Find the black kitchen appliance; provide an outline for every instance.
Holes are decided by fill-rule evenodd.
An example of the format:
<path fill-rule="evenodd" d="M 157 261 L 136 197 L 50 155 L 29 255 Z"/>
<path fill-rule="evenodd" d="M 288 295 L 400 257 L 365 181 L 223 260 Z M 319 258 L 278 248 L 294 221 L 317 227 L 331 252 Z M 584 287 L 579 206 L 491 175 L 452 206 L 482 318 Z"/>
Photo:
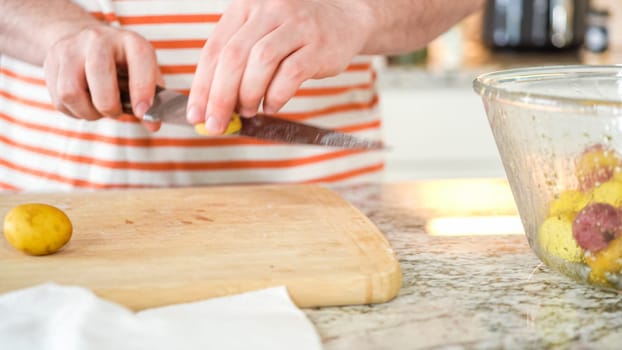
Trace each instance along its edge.
<path fill-rule="evenodd" d="M 590 6 L 589 0 L 488 0 L 485 8 L 483 41 L 489 46 L 496 49 L 533 50 L 549 49 L 554 50 L 573 49 L 579 47 L 583 42 L 585 34 L 586 20 Z"/>

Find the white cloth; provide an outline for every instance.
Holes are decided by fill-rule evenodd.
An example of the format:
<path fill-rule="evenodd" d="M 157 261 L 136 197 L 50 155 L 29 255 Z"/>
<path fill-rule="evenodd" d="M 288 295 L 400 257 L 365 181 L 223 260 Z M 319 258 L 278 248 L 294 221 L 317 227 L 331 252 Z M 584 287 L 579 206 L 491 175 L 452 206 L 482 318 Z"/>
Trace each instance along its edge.
<path fill-rule="evenodd" d="M 294 305 L 284 287 L 278 287 L 226 297 L 145 310 L 137 313 L 117 304 L 101 299 L 89 290 L 80 287 L 62 286 L 50 283 L 8 293 L 0 296 L 0 348 L 16 350 L 27 349 L 63 350 L 82 349 L 251 349 L 288 349 L 313 350 L 322 348 L 320 340 L 313 326 L 302 311 Z"/>

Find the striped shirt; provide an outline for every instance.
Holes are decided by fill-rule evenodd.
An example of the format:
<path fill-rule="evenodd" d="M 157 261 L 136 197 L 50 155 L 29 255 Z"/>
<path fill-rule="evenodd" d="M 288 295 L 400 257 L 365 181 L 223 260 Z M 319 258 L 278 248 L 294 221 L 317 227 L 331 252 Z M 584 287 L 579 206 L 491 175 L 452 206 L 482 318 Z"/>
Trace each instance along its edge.
<path fill-rule="evenodd" d="M 70 118 L 55 110 L 45 85 L 42 68 L 30 65 L 6 55 L 0 55 L 0 190 L 34 190 L 38 191 L 205 185 L 210 184 L 259 183 L 359 182 L 378 181 L 383 167 L 382 152 L 351 150 L 314 146 L 299 146 L 279 144 L 241 137 L 206 137 L 197 134 L 192 127 L 165 125 L 156 133 L 149 133 L 136 121 L 105 119 L 92 122 Z M 96 17 L 144 36 L 153 45 L 167 87 L 187 94 L 201 49 L 229 2 L 220 0 L 75 0 Z M 375 88 L 375 76 L 370 57 L 355 57 L 346 71 L 336 77 L 306 81 L 279 113 L 281 117 L 314 125 L 343 131 L 373 139 L 379 139 L 381 125 Z"/>

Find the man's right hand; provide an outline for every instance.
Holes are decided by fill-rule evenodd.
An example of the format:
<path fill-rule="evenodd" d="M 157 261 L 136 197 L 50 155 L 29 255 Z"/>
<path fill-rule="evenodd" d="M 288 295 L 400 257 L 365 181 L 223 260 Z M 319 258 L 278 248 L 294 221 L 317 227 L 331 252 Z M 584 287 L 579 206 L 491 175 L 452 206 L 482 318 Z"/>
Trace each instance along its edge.
<path fill-rule="evenodd" d="M 154 50 L 147 40 L 135 33 L 101 24 L 81 28 L 78 32 L 64 37 L 52 45 L 46 55 L 44 62 L 45 80 L 53 102 L 58 110 L 72 117 L 89 120 L 95 120 L 105 117 L 115 118 L 122 114 L 118 76 L 120 72 L 129 76 L 129 89 L 134 115 L 142 117 L 153 102 L 156 82 L 161 80 Z M 146 125 L 150 130 L 157 130 L 158 126 Z"/>

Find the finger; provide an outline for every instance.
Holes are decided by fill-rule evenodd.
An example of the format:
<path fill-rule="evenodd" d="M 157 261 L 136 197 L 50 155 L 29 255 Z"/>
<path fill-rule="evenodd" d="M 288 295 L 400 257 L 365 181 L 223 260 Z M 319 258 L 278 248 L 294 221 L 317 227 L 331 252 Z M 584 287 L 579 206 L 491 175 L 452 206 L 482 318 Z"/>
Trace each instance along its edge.
<path fill-rule="evenodd" d="M 68 116 L 75 118 L 75 116 L 61 103 L 59 97 L 58 99 L 57 87 L 59 64 L 58 60 L 56 59 L 56 55 L 52 53 L 48 55 L 45 59 L 43 68 L 46 85 L 52 102 L 57 110 L 62 113 Z"/>
<path fill-rule="evenodd" d="M 166 87 L 166 83 L 159 67 L 156 68 L 158 68 L 156 74 L 156 84 L 162 87 Z"/>
<path fill-rule="evenodd" d="M 278 112 L 295 94 L 302 83 L 315 75 L 318 70 L 317 63 L 313 58 L 314 52 L 318 51 L 308 44 L 292 54 L 281 62 L 268 88 L 264 98 L 263 108 L 266 113 L 271 114 Z"/>
<path fill-rule="evenodd" d="M 142 120 L 141 122 L 144 127 L 148 130 L 152 132 L 156 132 L 160 130 L 162 123 L 160 122 L 155 122 Z M 162 87 L 166 86 L 164 79 L 159 68 L 158 68 L 156 72 L 156 84 Z M 153 99 L 152 102 L 153 104 Z"/>
<path fill-rule="evenodd" d="M 257 112 L 262 99 L 265 95 L 270 82 L 274 75 L 277 68 L 284 58 L 299 49 L 303 45 L 299 37 L 291 35 L 291 32 L 285 27 L 280 27 L 259 40 L 251 50 L 247 65 L 242 78 L 239 91 L 239 115 L 247 117 L 254 116 Z"/>
<path fill-rule="evenodd" d="M 117 77 L 117 73 L 114 48 L 106 44 L 97 44 L 90 47 L 86 56 L 85 65 L 85 70 L 86 80 L 91 96 L 92 103 L 99 112 L 104 116 L 113 118 L 119 116 L 122 112 L 119 87 Z"/>
<path fill-rule="evenodd" d="M 141 120 L 141 124 L 149 131 L 153 132 L 157 132 L 161 127 L 161 122 L 142 121 Z"/>
<path fill-rule="evenodd" d="M 69 61 L 60 64 L 58 72 L 58 78 L 56 84 L 56 93 L 60 103 L 74 116 L 79 119 L 94 120 L 100 119 L 102 115 L 92 103 L 92 97 L 89 93 L 87 82 L 84 69 L 84 65 Z"/>
<path fill-rule="evenodd" d="M 157 63 L 157 59 L 153 48 L 147 41 L 137 35 L 127 35 L 124 41 L 124 46 L 125 56 L 129 77 L 129 83 L 130 97 L 135 115 L 141 118 L 153 103 L 156 83 L 160 72 Z"/>
<path fill-rule="evenodd" d="M 223 15 L 202 50 L 195 73 L 189 96 L 187 109 L 188 113 L 187 118 L 190 123 L 196 124 L 204 121 L 206 108 L 212 82 L 214 71 L 216 67 L 221 50 L 229 40 L 245 22 L 246 18 L 243 12 L 227 10 Z"/>
<path fill-rule="evenodd" d="M 266 21 L 261 18 L 254 17 L 245 23 L 245 25 L 237 32 L 234 35 L 226 45 L 220 55 L 217 66 L 215 70 L 206 110 L 206 129 L 212 134 L 219 134 L 225 131 L 234 110 L 238 102 L 238 95 L 241 81 L 252 47 L 263 37 L 271 32 L 274 28 L 270 26 L 270 21 Z"/>

